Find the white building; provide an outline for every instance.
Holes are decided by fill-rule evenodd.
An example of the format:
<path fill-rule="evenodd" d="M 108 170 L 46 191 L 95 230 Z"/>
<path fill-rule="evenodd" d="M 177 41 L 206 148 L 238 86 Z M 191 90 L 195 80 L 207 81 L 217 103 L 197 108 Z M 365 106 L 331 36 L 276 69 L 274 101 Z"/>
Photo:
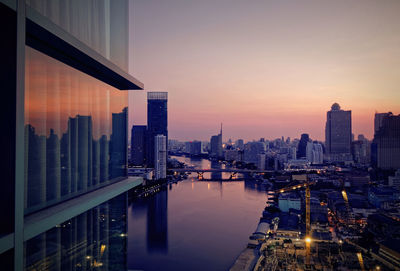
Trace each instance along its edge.
<path fill-rule="evenodd" d="M 266 154 L 258 154 L 257 168 L 260 170 L 265 170 L 266 158 Z"/>
<path fill-rule="evenodd" d="M 155 160 L 154 164 L 155 164 L 154 176 L 156 180 L 162 179 L 166 178 L 167 158 L 166 140 L 166 136 L 162 135 L 159 135 L 155 136 L 155 148 L 154 146 L 155 154 Z"/>
<path fill-rule="evenodd" d="M 316 143 L 308 142 L 306 148 L 306 156 L 308 161 L 312 164 L 322 164 L 323 162 L 323 149 L 321 144 L 320 143 Z"/>
<path fill-rule="evenodd" d="M 289 156 L 291 160 L 296 160 L 297 158 L 297 148 L 295 147 L 290 147 L 289 152 Z"/>

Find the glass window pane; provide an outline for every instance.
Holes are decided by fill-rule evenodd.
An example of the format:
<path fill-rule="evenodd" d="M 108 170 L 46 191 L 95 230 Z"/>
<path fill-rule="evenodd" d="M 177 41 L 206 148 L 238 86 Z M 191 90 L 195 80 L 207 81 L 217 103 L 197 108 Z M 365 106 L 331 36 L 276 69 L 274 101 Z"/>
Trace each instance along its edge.
<path fill-rule="evenodd" d="M 24 262 L 25 270 L 119 270 L 117 271 L 127 270 L 127 244 L 126 240 L 127 226 L 127 193 L 124 193 L 110 200 L 67 221 L 25 242 L 24 247 Z"/>
<path fill-rule="evenodd" d="M 127 92 L 118 90 L 104 83 L 68 66 L 31 48 L 26 46 L 26 57 L 25 116 L 25 214 L 94 189 L 98 187 L 126 176 L 127 109 L 128 101 Z"/>
<path fill-rule="evenodd" d="M 129 23 L 128 4 L 128 0 L 33 0 L 26 0 L 27 5 L 31 7 L 50 20 L 103 56 L 115 63 L 123 70 L 128 71 L 128 45 L 129 41 L 128 32 Z"/>

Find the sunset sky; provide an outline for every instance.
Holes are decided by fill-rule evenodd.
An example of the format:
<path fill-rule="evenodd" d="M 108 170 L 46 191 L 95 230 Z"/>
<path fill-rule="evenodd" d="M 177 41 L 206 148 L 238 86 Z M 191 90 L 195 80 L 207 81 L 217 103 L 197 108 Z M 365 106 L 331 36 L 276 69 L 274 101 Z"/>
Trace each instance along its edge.
<path fill-rule="evenodd" d="M 361 133 L 371 139 L 373 135 L 373 113 L 391 111 L 396 114 L 400 114 L 400 0 L 354 1 L 267 1 L 203 0 L 199 1 L 177 0 L 133 0 L 133 17 L 131 26 L 133 60 L 130 67 L 131 73 L 145 84 L 146 91 L 168 91 L 169 137 L 181 140 L 209 140 L 210 136 L 218 132 L 220 123 L 224 123 L 224 140 L 242 138 L 246 140 L 264 138 L 271 139 L 283 136 L 297 138 L 303 133 L 309 133 L 312 139 L 324 140 L 326 113 L 334 102 L 338 102 L 344 110 L 352 110 L 353 132 L 356 136 Z M 130 92 L 130 121 L 139 124 L 146 124 L 146 93 Z"/>

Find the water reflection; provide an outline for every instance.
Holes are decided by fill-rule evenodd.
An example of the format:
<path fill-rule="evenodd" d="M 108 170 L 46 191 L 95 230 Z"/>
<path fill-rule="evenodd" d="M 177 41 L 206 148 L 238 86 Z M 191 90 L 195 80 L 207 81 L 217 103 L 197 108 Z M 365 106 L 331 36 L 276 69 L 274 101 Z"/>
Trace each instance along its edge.
<path fill-rule="evenodd" d="M 148 207 L 147 212 L 147 251 L 150 253 L 168 253 L 168 192 L 166 189 L 162 189 L 162 190 L 152 197 L 151 197 L 147 203 Z"/>
<path fill-rule="evenodd" d="M 145 199 L 131 201 L 129 205 L 128 230 L 128 268 L 136 270 L 228 270 L 241 251 L 246 247 L 249 235 L 253 232 L 257 225 L 267 198 L 265 190 L 251 183 L 254 181 L 223 181 L 217 180 L 199 181 L 196 176 L 175 184 L 170 185 L 160 193 Z M 189 158 L 180 158 L 187 159 L 188 164 L 196 164 L 203 168 L 209 168 L 213 166 L 222 166 L 203 159 L 189 160 Z M 227 178 L 223 173 L 222 178 Z"/>
<path fill-rule="evenodd" d="M 244 189 L 247 191 L 257 191 L 257 192 L 265 194 L 269 187 L 268 185 L 261 184 L 252 180 L 249 180 L 245 179 L 244 182 Z"/>

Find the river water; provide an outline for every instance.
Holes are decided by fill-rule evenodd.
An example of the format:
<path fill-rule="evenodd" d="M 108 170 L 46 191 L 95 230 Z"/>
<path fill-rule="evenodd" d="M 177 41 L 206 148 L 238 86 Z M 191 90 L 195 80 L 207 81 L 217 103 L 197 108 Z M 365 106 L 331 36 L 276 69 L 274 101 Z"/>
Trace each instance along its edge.
<path fill-rule="evenodd" d="M 214 178 L 209 181 L 199 181 L 194 173 L 188 179 L 172 185 L 151 197 L 130 201 L 128 211 L 128 266 L 130 270 L 227 270 L 234 262 L 236 258 L 247 245 L 249 236 L 256 228 L 267 198 L 265 188 L 251 180 L 217 181 L 217 179 L 229 179 L 229 173 L 215 174 L 204 174 L 205 179 Z M 225 166 L 203 159 L 195 160 L 183 157 L 175 157 L 198 168 L 220 168 Z"/>

